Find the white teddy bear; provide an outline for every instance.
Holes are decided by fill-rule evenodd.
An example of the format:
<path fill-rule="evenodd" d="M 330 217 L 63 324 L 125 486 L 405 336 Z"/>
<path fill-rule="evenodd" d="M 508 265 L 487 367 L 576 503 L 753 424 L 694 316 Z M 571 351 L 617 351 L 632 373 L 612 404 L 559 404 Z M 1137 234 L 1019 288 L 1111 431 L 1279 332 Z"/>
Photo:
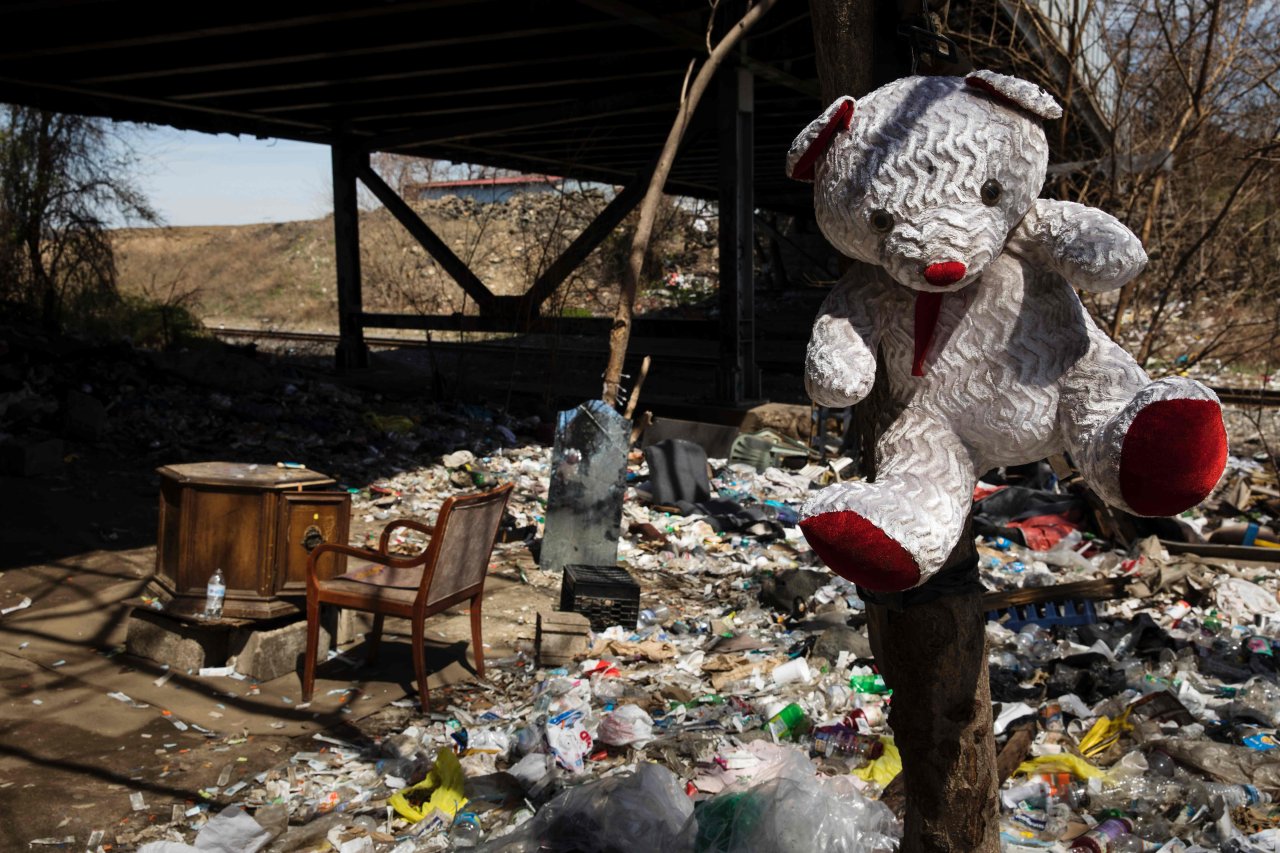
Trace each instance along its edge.
<path fill-rule="evenodd" d="M 914 77 L 891 82 L 858 101 L 841 97 L 798 136 L 788 154 L 788 175 L 814 183 L 816 221 L 834 247 L 857 261 L 824 302 L 808 345 L 805 388 L 819 405 L 841 407 L 856 404 L 871 392 L 880 351 L 897 415 L 877 444 L 877 481 L 840 483 L 821 490 L 803 506 L 801 528 L 815 551 L 835 572 L 873 591 L 896 591 L 920 585 L 941 568 L 961 533 L 980 473 L 1068 451 L 1092 488 L 1109 503 L 1144 517 L 1177 514 L 1204 499 L 1222 475 L 1228 446 L 1217 396 L 1199 382 L 1176 377 L 1153 381 L 1126 352 L 1098 329 L 1072 288 L 1109 292 L 1139 274 L 1147 259 L 1138 239 L 1116 219 L 1095 208 L 1037 197 L 1045 177 L 1049 150 L 1040 120 L 1058 118 L 1062 110 L 1046 92 L 1026 81 L 980 70 L 966 78 Z"/>

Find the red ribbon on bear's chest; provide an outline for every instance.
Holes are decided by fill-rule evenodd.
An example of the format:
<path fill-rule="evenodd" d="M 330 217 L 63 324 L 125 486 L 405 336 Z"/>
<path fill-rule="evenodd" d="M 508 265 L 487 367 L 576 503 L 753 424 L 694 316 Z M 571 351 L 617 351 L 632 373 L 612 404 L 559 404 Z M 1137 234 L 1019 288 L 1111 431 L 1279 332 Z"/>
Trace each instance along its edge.
<path fill-rule="evenodd" d="M 923 366 L 925 357 L 933 338 L 939 316 L 943 293 L 921 291 L 916 294 L 914 313 L 914 351 L 912 365 L 912 376 L 920 377 L 924 375 Z"/>

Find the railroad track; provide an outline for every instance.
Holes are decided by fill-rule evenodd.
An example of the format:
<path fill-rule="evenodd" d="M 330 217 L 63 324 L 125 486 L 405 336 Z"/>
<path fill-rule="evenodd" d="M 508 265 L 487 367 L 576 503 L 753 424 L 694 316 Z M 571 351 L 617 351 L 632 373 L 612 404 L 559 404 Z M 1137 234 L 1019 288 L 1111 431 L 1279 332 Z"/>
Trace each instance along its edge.
<path fill-rule="evenodd" d="M 1280 390 L 1264 389 L 1250 389 L 1216 387 L 1212 389 L 1217 394 L 1222 402 L 1243 405 L 1251 405 L 1267 407 L 1280 407 Z"/>
<path fill-rule="evenodd" d="M 335 333 L 233 328 L 219 328 L 207 330 L 216 337 L 235 339 L 258 339 L 336 344 L 340 337 Z M 423 339 L 411 338 L 365 336 L 366 345 L 384 347 L 426 347 L 430 345 Z"/>
<path fill-rule="evenodd" d="M 436 341 L 429 343 L 422 338 L 371 336 L 365 335 L 365 344 L 374 347 L 436 348 L 447 353 L 462 348 L 474 352 L 511 353 L 518 346 L 508 341 L 477 341 L 464 343 Z M 335 333 L 229 328 L 208 329 L 216 337 L 224 339 L 238 339 L 304 342 L 336 345 L 340 337 Z M 654 356 L 666 362 L 694 366 L 716 366 L 719 356 L 685 352 L 664 351 Z M 760 368 L 776 372 L 801 372 L 802 356 L 792 360 L 756 359 Z M 605 351 L 599 347 L 573 345 L 562 342 L 557 349 L 563 354 L 587 356 L 603 355 Z M 541 344 L 525 343 L 523 347 L 529 349 L 541 349 Z"/>
<path fill-rule="evenodd" d="M 336 344 L 339 338 L 335 333 L 229 328 L 209 329 L 215 337 L 230 339 L 249 339 Z M 514 347 L 506 341 L 479 341 L 462 344 L 451 342 L 428 342 L 420 338 L 373 336 L 365 336 L 366 345 L 377 347 L 425 348 L 432 345 L 447 351 L 461 346 L 473 351 L 510 352 Z M 1260 389 L 1213 387 L 1214 391 L 1223 403 L 1259 406 L 1271 408 L 1280 407 L 1280 389 Z M 691 365 L 715 365 L 718 357 L 693 353 L 668 354 L 660 356 L 665 360 Z M 797 372 L 800 366 L 799 362 L 776 360 L 759 360 L 758 365 L 763 369 L 780 372 Z M 587 355 L 600 352 L 597 348 L 568 346 L 561 345 L 561 351 Z"/>

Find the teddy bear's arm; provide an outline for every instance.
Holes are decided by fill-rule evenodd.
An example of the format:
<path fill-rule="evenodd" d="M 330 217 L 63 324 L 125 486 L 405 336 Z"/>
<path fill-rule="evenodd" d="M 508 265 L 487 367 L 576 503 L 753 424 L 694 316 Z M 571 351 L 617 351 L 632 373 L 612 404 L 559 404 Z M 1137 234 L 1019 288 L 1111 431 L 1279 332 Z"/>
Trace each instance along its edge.
<path fill-rule="evenodd" d="M 858 403 L 870 393 L 876 374 L 876 331 L 872 316 L 873 299 L 868 287 L 862 286 L 859 265 L 855 265 L 836 286 L 824 301 L 813 328 L 806 355 L 805 384 L 809 396 L 820 406 L 843 407 Z"/>
<path fill-rule="evenodd" d="M 1075 287 L 1086 290 L 1104 292 L 1119 288 L 1137 276 L 1147 263 L 1147 256 L 1138 238 L 1116 218 L 1098 209 L 1071 202 L 1037 199 L 1031 210 L 1015 230 L 1010 240 L 1009 249 L 1049 265 Z"/>

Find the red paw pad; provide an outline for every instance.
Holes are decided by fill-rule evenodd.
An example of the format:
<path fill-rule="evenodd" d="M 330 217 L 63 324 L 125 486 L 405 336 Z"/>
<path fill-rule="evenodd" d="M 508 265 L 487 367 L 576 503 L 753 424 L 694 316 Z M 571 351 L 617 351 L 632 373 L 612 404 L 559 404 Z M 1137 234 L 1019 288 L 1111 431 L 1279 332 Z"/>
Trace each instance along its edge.
<path fill-rule="evenodd" d="M 1227 455 L 1227 440 L 1219 404 L 1206 400 L 1168 400 L 1154 402 L 1140 411 L 1127 432 L 1123 443 L 1119 477 L 1122 497 L 1136 513 L 1146 516 L 1165 516 L 1177 514 L 1197 504 L 1208 496 L 1223 472 Z"/>
<path fill-rule="evenodd" d="M 801 521 L 799 525 L 809 544 L 832 571 L 856 584 L 876 592 L 896 592 L 915 586 L 919 579 L 920 571 L 914 559 L 904 548 L 873 523 L 853 511 L 839 511 L 820 514 Z"/>

